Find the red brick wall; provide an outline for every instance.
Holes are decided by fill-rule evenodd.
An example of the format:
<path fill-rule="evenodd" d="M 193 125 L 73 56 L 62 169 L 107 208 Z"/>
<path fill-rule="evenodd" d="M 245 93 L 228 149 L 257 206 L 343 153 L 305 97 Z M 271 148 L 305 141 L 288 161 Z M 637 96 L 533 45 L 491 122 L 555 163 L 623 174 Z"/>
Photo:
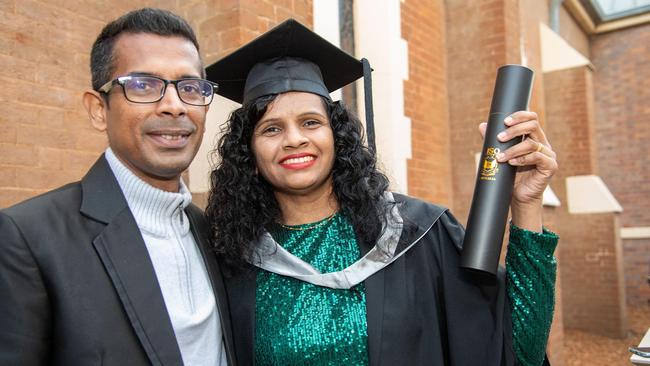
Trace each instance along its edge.
<path fill-rule="evenodd" d="M 640 305 L 647 306 L 650 302 L 650 283 L 647 281 L 650 274 L 650 239 L 625 239 L 623 242 L 623 252 L 626 293 L 627 303 L 633 305 Z"/>
<path fill-rule="evenodd" d="M 147 1 L 95 1 L 77 2 L 73 8 L 65 1 L 26 1 L 11 0 L 2 2 L 0 9 L 0 81 L 4 84 L 0 91 L 0 108 L 3 112 L 0 120 L 0 207 L 5 207 L 68 182 L 79 180 L 107 145 L 106 136 L 92 129 L 81 103 L 81 95 L 90 84 L 89 59 L 90 48 L 94 39 L 106 22 L 128 11 L 145 5 Z M 176 1 L 160 1 L 156 5 L 173 10 Z"/>
<path fill-rule="evenodd" d="M 117 4 L 100 6 L 92 9 L 81 4 L 72 11 L 62 7 L 55 2 L 25 1 L 5 1 L 0 9 L 0 82 L 4 83 L 0 91 L 0 108 L 3 112 L 0 118 L 0 182 L 0 207 L 5 207 L 41 192 L 80 178 L 107 144 L 104 136 L 92 130 L 81 104 L 81 93 L 90 84 L 88 60 L 89 51 L 93 38 L 99 31 L 105 20 L 110 18 L 116 9 L 125 8 Z"/>
<path fill-rule="evenodd" d="M 445 22 L 443 1 L 408 0 L 401 4 L 401 14 L 402 38 L 408 41 L 409 77 L 404 83 L 404 101 L 405 115 L 411 119 L 412 158 L 408 162 L 408 194 L 433 202 L 450 207 L 452 202 L 451 166 L 447 101 L 447 74 L 445 52 Z"/>
<path fill-rule="evenodd" d="M 650 61 L 650 24 L 643 25 L 597 36 L 592 41 L 592 61 L 595 67 L 596 133 L 598 144 L 597 157 L 601 176 L 624 209 L 621 218 L 622 226 L 650 226 Z"/>
<path fill-rule="evenodd" d="M 625 305 L 625 292 L 622 269 L 622 251 L 620 239 L 616 237 L 619 228 L 618 217 L 612 214 L 590 214 L 588 215 L 573 215 L 567 219 L 572 225 L 563 229 L 560 262 L 562 273 L 564 321 L 565 327 L 584 330 L 612 337 L 625 337 L 627 333 L 627 313 Z"/>
<path fill-rule="evenodd" d="M 222 57 L 286 19 L 292 17 L 309 26 L 313 25 L 313 4 L 311 0 L 221 0 L 219 1 L 194 1 L 193 5 L 185 6 L 186 10 L 185 15 L 191 22 L 196 31 L 203 49 L 203 55 L 206 62 L 210 63 Z"/>
<path fill-rule="evenodd" d="M 90 85 L 89 54 L 91 45 L 98 33 L 106 23 L 130 10 L 151 5 L 151 0 L 126 0 L 110 1 L 92 0 L 76 2 L 73 8 L 64 0 L 33 1 L 25 0 L 5 0 L 0 3 L 0 79 L 4 86 L 0 90 L 0 108 L 3 112 L 0 117 L 0 209 L 66 183 L 80 179 L 107 145 L 106 136 L 92 129 L 81 103 L 81 94 Z M 161 0 L 152 5 L 170 10 L 184 17 L 191 23 L 197 33 L 205 61 L 212 61 L 288 17 L 293 16 L 308 24 L 312 24 L 312 0 L 246 0 L 192 1 Z"/>
<path fill-rule="evenodd" d="M 544 78 L 548 127 L 547 132 L 557 154 L 560 168 L 551 185 L 563 205 L 558 209 L 553 228 L 561 235 L 559 262 L 561 267 L 563 320 L 565 327 L 587 330 L 612 337 L 622 337 L 627 325 L 623 279 L 622 246 L 619 235 L 618 213 L 573 215 L 568 213 L 565 181 L 568 176 L 594 174 L 596 169 L 593 106 L 592 73 L 586 66 L 544 74 Z"/>
<path fill-rule="evenodd" d="M 578 67 L 544 74 L 547 117 L 549 127 L 546 132 L 556 151 L 560 170 L 553 179 L 552 186 L 557 194 L 560 189 L 559 185 L 567 176 L 597 174 L 598 168 L 596 164 L 593 111 L 593 73 L 585 67 Z"/>
<path fill-rule="evenodd" d="M 650 102 L 650 50 L 648 46 L 650 38 L 650 24 L 643 25 L 597 36 L 592 39 L 592 61 L 595 67 L 596 127 L 595 133 L 598 144 L 597 157 L 600 175 L 624 209 L 621 215 L 621 227 L 650 226 Z M 650 298 L 650 288 L 646 280 L 649 271 L 650 255 L 649 239 L 637 240 L 629 239 L 624 242 L 625 273 L 628 304 L 646 304 Z"/>

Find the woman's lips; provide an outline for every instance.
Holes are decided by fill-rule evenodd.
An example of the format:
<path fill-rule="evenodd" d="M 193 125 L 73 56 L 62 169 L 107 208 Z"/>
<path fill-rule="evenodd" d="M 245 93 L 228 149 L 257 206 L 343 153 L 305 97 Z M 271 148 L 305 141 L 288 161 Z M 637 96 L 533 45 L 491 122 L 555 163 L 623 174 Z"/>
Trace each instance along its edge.
<path fill-rule="evenodd" d="M 286 157 L 280 161 L 280 164 L 283 168 L 296 170 L 297 169 L 302 169 L 307 168 L 315 164 L 316 160 L 316 156 L 308 154 L 303 154 L 299 155 L 293 155 Z"/>

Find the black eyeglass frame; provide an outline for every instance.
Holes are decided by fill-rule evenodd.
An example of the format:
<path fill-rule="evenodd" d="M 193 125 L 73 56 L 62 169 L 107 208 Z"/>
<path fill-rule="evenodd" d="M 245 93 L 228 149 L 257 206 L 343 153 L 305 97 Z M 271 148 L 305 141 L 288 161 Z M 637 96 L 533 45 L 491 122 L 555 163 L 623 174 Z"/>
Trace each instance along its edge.
<path fill-rule="evenodd" d="M 163 99 L 169 84 L 173 84 L 177 91 L 179 98 L 183 103 L 194 106 L 207 106 L 214 100 L 214 96 L 218 90 L 219 84 L 202 78 L 186 78 L 174 80 L 169 80 L 150 75 L 128 75 L 119 77 L 108 82 L 101 86 L 97 91 L 107 95 L 113 89 L 115 85 L 120 85 L 122 88 L 124 96 L 129 102 L 143 104 L 147 104 L 156 103 Z M 157 100 L 144 102 L 131 100 L 127 95 L 124 85 L 125 83 L 134 78 L 150 78 L 162 81 L 164 85 Z M 178 91 L 178 83 L 192 80 L 197 80 L 205 82 L 212 86 L 212 93 L 209 102 L 203 104 L 187 103 Z"/>

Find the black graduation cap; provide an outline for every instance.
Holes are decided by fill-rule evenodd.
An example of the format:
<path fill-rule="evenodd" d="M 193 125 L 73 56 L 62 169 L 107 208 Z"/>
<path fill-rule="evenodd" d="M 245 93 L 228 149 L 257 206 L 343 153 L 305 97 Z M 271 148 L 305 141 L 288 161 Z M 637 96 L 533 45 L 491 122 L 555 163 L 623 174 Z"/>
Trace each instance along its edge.
<path fill-rule="evenodd" d="M 329 93 L 353 82 L 363 76 L 364 86 L 368 147 L 375 152 L 370 65 L 366 59 L 358 60 L 321 37 L 294 19 L 289 19 L 250 42 L 222 59 L 207 67 L 206 71 L 208 80 L 218 83 L 218 94 L 239 103 L 245 103 L 265 95 L 294 91 L 304 91 L 330 98 Z"/>

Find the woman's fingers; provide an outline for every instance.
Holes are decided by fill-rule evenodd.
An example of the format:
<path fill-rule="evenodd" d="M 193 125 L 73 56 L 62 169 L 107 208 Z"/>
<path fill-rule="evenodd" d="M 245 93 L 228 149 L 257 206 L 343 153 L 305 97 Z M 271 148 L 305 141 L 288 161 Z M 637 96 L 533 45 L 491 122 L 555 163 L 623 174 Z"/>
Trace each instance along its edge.
<path fill-rule="evenodd" d="M 497 160 L 500 162 L 510 161 L 532 153 L 539 153 L 545 155 L 554 159 L 556 158 L 556 153 L 552 149 L 550 145 L 539 142 L 531 138 L 528 138 L 504 151 L 500 152 L 497 156 Z M 520 165 L 532 165 L 530 164 L 517 164 Z"/>
<path fill-rule="evenodd" d="M 548 176 L 552 176 L 557 169 L 557 162 L 555 158 L 541 152 L 533 152 L 508 160 L 508 164 L 515 166 L 535 166 L 536 171 L 545 172 L 549 172 Z"/>
<path fill-rule="evenodd" d="M 536 120 L 531 120 L 529 121 L 521 122 L 508 128 L 499 134 L 497 138 L 502 142 L 508 141 L 521 136 L 526 136 L 536 141 L 538 141 L 546 145 L 549 143 L 538 121 Z"/>

